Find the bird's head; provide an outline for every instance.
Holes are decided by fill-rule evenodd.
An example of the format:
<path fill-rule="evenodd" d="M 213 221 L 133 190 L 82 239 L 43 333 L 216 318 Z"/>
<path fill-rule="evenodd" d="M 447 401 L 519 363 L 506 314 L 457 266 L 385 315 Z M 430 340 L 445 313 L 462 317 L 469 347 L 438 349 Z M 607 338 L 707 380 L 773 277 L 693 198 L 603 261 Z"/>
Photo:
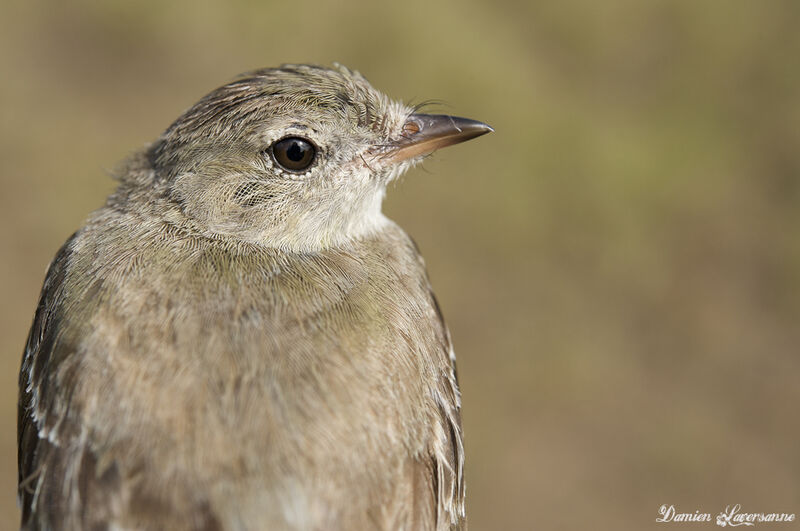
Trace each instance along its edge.
<path fill-rule="evenodd" d="M 386 185 L 426 155 L 443 146 L 454 144 L 491 131 L 491 127 L 476 121 L 441 115 L 415 114 L 411 108 L 392 100 L 373 88 L 360 74 L 339 66 L 334 69 L 303 65 L 286 65 L 279 68 L 254 71 L 210 93 L 178 118 L 150 149 L 148 156 L 159 181 L 165 185 L 169 196 L 196 225 L 211 233 L 296 251 L 311 251 L 337 245 L 379 229 L 386 221 L 380 211 Z"/>

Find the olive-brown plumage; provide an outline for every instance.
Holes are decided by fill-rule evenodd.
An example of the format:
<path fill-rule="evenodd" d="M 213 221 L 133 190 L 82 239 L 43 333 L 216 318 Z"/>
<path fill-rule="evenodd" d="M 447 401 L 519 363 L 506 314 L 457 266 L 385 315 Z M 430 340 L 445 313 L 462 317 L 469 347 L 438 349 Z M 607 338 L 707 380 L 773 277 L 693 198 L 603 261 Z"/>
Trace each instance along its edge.
<path fill-rule="evenodd" d="M 462 432 L 452 347 L 418 251 L 406 234 L 379 212 L 386 185 L 427 152 L 489 131 L 488 126 L 465 119 L 417 114 L 377 92 L 353 71 L 298 65 L 252 72 L 209 94 L 174 123 L 156 142 L 126 162 L 119 172 L 120 187 L 64 245 L 50 266 L 25 351 L 20 376 L 19 435 L 19 490 L 25 529 L 461 529 L 465 528 Z"/>

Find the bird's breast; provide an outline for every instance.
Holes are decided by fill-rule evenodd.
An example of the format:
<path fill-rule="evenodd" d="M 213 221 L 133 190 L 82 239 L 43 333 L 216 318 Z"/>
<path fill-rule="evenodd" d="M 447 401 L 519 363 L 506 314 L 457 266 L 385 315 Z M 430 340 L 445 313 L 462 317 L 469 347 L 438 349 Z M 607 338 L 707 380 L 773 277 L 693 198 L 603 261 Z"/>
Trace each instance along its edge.
<path fill-rule="evenodd" d="M 315 500 L 333 499 L 344 485 L 363 485 L 365 500 L 378 488 L 373 470 L 401 468 L 403 460 L 423 450 L 431 435 L 418 428 L 430 424 L 437 410 L 430 393 L 438 373 L 445 331 L 436 317 L 425 275 L 412 245 L 402 234 L 314 255 L 296 255 L 210 245 L 149 263 L 110 260 L 107 269 L 99 268 L 95 280 L 96 311 L 84 323 L 81 390 L 85 419 L 113 457 L 129 467 L 162 469 L 155 492 L 180 483 L 214 491 L 231 478 L 230 486 L 277 497 L 300 489 Z M 86 283 L 75 282 L 72 289 L 90 290 Z"/>

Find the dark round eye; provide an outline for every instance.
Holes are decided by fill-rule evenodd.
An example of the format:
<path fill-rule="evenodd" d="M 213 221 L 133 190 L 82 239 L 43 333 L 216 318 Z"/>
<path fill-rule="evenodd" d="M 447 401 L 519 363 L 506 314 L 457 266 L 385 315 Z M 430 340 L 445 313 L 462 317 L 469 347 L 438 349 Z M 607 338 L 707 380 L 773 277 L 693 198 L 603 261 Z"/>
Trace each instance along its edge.
<path fill-rule="evenodd" d="M 285 169 L 294 172 L 299 172 L 304 170 L 310 166 L 313 162 L 316 154 L 316 147 L 309 141 L 300 137 L 286 137 L 274 143 L 271 148 L 272 154 L 275 162 Z"/>

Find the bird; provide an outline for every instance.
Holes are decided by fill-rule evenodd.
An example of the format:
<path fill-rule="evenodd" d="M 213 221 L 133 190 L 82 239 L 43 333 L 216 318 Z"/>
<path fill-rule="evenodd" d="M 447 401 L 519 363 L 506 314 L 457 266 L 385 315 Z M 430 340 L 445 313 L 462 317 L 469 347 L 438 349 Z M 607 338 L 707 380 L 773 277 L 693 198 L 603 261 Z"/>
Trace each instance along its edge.
<path fill-rule="evenodd" d="M 113 173 L 118 187 L 63 245 L 49 266 L 23 356 L 19 380 L 18 435 L 18 487 L 22 529 L 319 530 L 466 530 L 463 431 L 453 346 L 415 241 L 380 211 L 387 186 L 434 151 L 494 131 L 481 121 L 427 113 L 379 93 L 360 73 L 342 66 L 289 65 L 246 72 L 201 98 L 151 143 L 128 157 Z"/>

